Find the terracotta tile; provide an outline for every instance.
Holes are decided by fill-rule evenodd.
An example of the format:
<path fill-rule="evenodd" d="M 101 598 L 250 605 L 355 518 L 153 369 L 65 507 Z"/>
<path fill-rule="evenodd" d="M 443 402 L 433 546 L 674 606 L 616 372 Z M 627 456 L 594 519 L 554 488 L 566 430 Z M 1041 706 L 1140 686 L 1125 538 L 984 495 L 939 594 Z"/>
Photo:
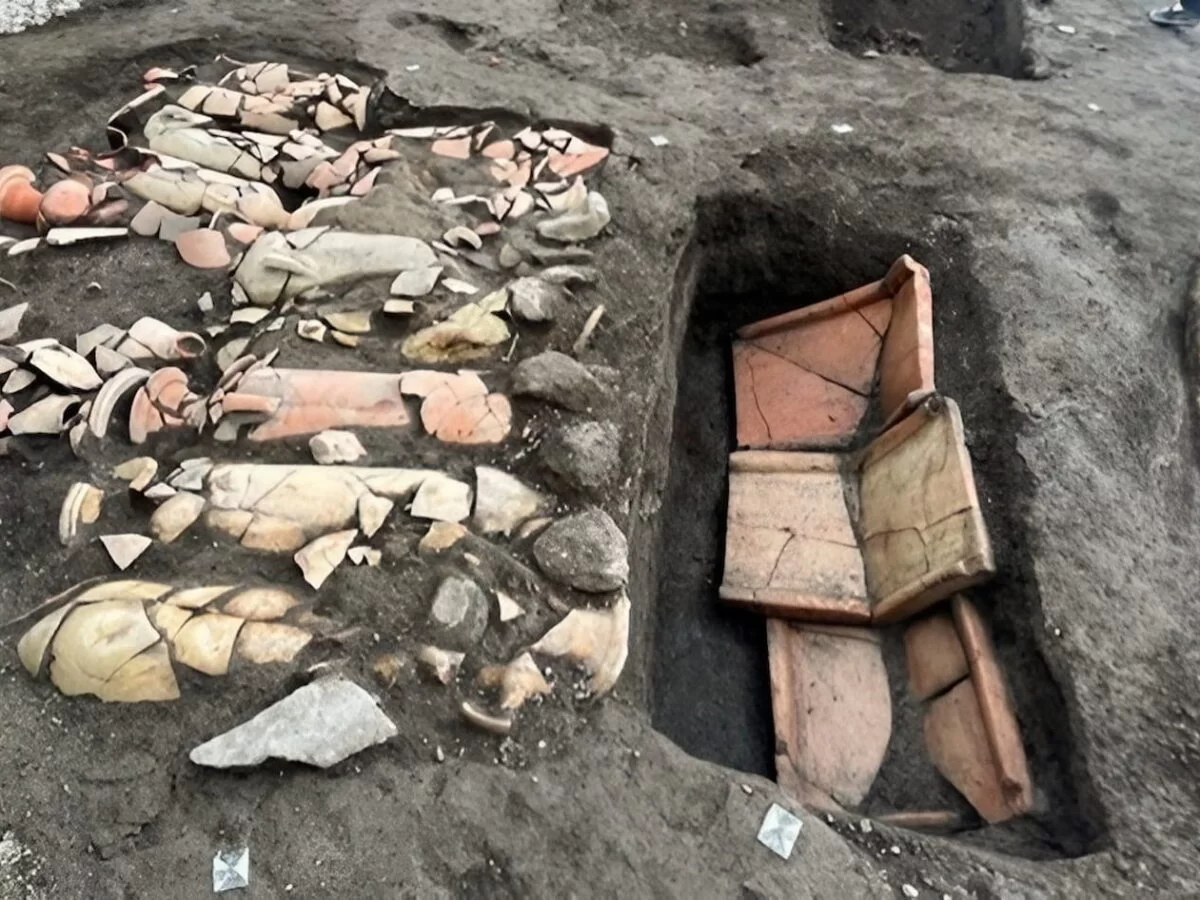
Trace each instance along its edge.
<path fill-rule="evenodd" d="M 983 725 L 998 770 L 1002 791 L 1009 806 L 1017 815 L 1027 812 L 1032 808 L 1033 794 L 1026 756 L 1009 694 L 984 623 L 975 607 L 960 595 L 952 600 L 953 616 L 966 656 L 980 709 Z"/>
<path fill-rule="evenodd" d="M 430 149 L 436 154 L 456 159 L 464 160 L 469 159 L 471 152 L 471 141 L 469 136 L 458 138 L 443 138 L 433 142 Z"/>
<path fill-rule="evenodd" d="M 812 316 L 770 329 L 759 327 L 750 342 L 760 348 L 790 361 L 797 365 L 860 395 L 869 395 L 874 379 L 881 341 L 880 335 L 867 317 L 858 310 L 849 307 L 836 297 L 826 314 Z M 875 302 L 874 306 L 887 307 L 891 301 L 884 299 Z"/>
<path fill-rule="evenodd" d="M 968 676 L 969 672 L 965 655 L 953 620 L 948 613 L 940 613 L 917 620 L 907 627 L 904 634 L 910 689 L 917 699 L 924 701 L 948 688 Z"/>
<path fill-rule="evenodd" d="M 810 785 L 843 806 L 856 806 L 866 796 L 882 763 L 891 736 L 892 716 L 889 683 L 878 642 L 817 632 L 777 619 L 768 620 L 768 643 L 777 764 L 786 781 Z"/>
<path fill-rule="evenodd" d="M 860 484 L 861 512 L 859 532 L 862 538 L 868 586 L 874 602 L 873 613 L 877 622 L 899 621 L 966 587 L 986 579 L 995 572 L 990 544 L 979 506 L 958 408 L 951 400 L 935 396 L 870 444 L 862 456 Z"/>
<path fill-rule="evenodd" d="M 927 270 L 904 256 L 889 273 L 888 280 L 905 279 L 896 286 L 891 319 L 879 358 L 880 401 L 883 418 L 889 421 L 901 411 L 911 395 L 934 391 L 934 357 L 931 289 Z"/>
<path fill-rule="evenodd" d="M 295 435 L 314 434 L 330 428 L 358 427 L 405 427 L 410 420 L 400 393 L 400 374 L 291 369 L 265 367 L 247 373 L 238 384 L 236 392 L 225 396 L 238 398 L 234 402 L 243 409 L 250 403 L 249 394 L 264 398 L 264 409 L 275 398 L 280 402 L 278 408 L 250 432 L 250 439 L 257 441 L 272 440 Z"/>
<path fill-rule="evenodd" d="M 723 600 L 748 605 L 790 618 L 852 623 L 862 622 L 868 614 L 863 566 L 843 496 L 843 486 L 836 457 L 826 454 L 745 451 L 731 455 L 724 580 L 719 593 Z"/>
<path fill-rule="evenodd" d="M 975 690 L 970 680 L 965 680 L 927 706 L 924 721 L 924 735 L 927 749 L 937 769 L 965 797 L 984 819 L 993 824 L 1011 819 L 1015 813 L 1006 800 L 984 726 Z"/>
<path fill-rule="evenodd" d="M 415 370 L 403 375 L 401 388 L 403 393 L 422 397 L 421 418 L 425 430 L 443 442 L 464 444 L 499 443 L 506 438 L 511 428 L 511 406 L 507 397 L 498 393 L 489 393 L 485 384 L 477 374 L 467 370 L 451 373 L 428 370 Z"/>
<path fill-rule="evenodd" d="M 16 165 L 0 167 L 0 218 L 32 225 L 36 220 L 43 194 L 34 187 L 35 173 L 27 167 Z"/>
<path fill-rule="evenodd" d="M 734 380 L 738 446 L 750 448 L 815 448 L 844 446 L 854 434 L 869 402 L 866 398 L 824 379 L 785 359 L 749 343 L 739 341 L 734 344 Z"/>

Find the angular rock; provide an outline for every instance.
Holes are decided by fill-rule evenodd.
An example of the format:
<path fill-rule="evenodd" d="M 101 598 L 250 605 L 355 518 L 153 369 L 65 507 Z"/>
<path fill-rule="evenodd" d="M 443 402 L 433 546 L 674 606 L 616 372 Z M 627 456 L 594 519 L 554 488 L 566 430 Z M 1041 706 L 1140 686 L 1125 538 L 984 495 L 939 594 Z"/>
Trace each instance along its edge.
<path fill-rule="evenodd" d="M 314 459 L 318 464 L 327 465 L 339 463 L 353 463 L 365 456 L 366 452 L 358 438 L 354 433 L 342 430 L 327 430 L 310 437 L 309 446 Z"/>
<path fill-rule="evenodd" d="M 522 321 L 533 323 L 553 322 L 563 298 L 563 290 L 538 277 L 522 277 L 509 284 L 510 304 L 513 314 Z"/>
<path fill-rule="evenodd" d="M 475 470 L 476 476 L 476 495 L 473 525 L 481 534 L 502 533 L 507 537 L 523 522 L 553 506 L 550 498 L 528 486 L 514 476 L 495 468 L 487 466 L 477 466 Z"/>
<path fill-rule="evenodd" d="M 257 765 L 270 758 L 287 760 L 327 768 L 371 746 L 384 742 L 398 733 L 396 726 L 380 709 L 371 694 L 349 680 L 334 677 L 317 680 L 299 689 L 245 723 L 195 748 L 188 756 L 194 764 L 215 768 L 226 768 Z"/>
<path fill-rule="evenodd" d="M 430 611 L 430 621 L 436 631 L 436 639 L 445 646 L 465 650 L 476 644 L 482 637 L 487 628 L 489 606 L 487 598 L 482 589 L 472 580 L 459 576 L 450 576 L 443 580 L 436 591 Z"/>
<path fill-rule="evenodd" d="M 604 389 L 598 380 L 581 364 L 569 356 L 556 351 L 546 351 L 535 356 L 522 360 L 513 372 L 512 390 L 513 396 L 530 396 L 578 412 L 585 411 L 604 396 Z"/>
<path fill-rule="evenodd" d="M 548 527 L 534 542 L 533 553 L 540 568 L 552 579 L 582 591 L 601 593 L 620 589 L 627 583 L 629 575 L 628 548 L 625 537 L 608 514 L 601 510 L 592 508 L 557 521 Z"/>
<path fill-rule="evenodd" d="M 594 494 L 613 484 L 619 473 L 620 463 L 620 431 L 615 423 L 586 421 L 556 427 L 547 435 L 539 449 L 540 457 L 545 465 L 574 489 Z"/>

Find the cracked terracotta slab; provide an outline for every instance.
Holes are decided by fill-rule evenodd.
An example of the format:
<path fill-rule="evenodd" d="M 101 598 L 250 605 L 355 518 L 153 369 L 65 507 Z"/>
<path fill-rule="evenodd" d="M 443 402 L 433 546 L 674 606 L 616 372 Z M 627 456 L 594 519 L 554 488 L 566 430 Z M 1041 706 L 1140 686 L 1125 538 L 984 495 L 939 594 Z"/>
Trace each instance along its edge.
<path fill-rule="evenodd" d="M 843 295 L 741 328 L 734 344 L 735 386 L 739 446 L 758 448 L 841 447 L 853 436 L 867 408 L 882 342 L 891 314 L 891 300 L 883 280 Z"/>
<path fill-rule="evenodd" d="M 980 508 L 958 408 L 954 401 L 934 395 L 911 414 L 871 443 L 863 453 L 860 471 L 861 515 L 859 525 L 869 590 L 874 599 L 873 616 L 881 624 L 902 620 L 959 590 L 987 579 L 995 572 L 990 543 Z"/>
<path fill-rule="evenodd" d="M 923 701 L 943 692 L 969 675 L 967 660 L 953 620 L 949 614 L 940 612 L 914 620 L 905 630 L 904 637 L 910 688 L 916 699 Z"/>
<path fill-rule="evenodd" d="M 414 370 L 401 376 L 400 389 L 403 394 L 423 397 L 420 414 L 425 431 L 446 443 L 465 444 L 499 443 L 509 435 L 512 418 L 511 405 L 506 395 L 489 391 L 477 373 L 467 370 L 452 373 L 429 370 Z"/>
<path fill-rule="evenodd" d="M 839 628 L 835 633 L 770 618 L 768 622 L 768 645 L 776 751 L 777 780 L 786 792 L 807 805 L 825 809 L 856 806 L 865 798 L 883 761 L 892 732 L 892 709 L 888 681 L 878 638 L 868 629 Z"/>
<path fill-rule="evenodd" d="M 314 434 L 333 428 L 359 427 L 398 428 L 408 426 L 410 418 L 401 395 L 401 375 L 386 373 L 261 367 L 247 372 L 227 391 L 219 402 L 225 414 L 240 413 L 252 415 L 258 424 L 250 431 L 249 438 L 255 441 L 274 440 L 291 436 Z"/>
<path fill-rule="evenodd" d="M 1026 756 L 1011 699 L 984 622 L 975 607 L 965 597 L 957 596 L 952 601 L 953 618 L 966 655 L 983 725 L 997 770 L 1000 784 L 1005 801 L 1015 814 L 1027 813 L 1033 806 L 1033 792 Z"/>
<path fill-rule="evenodd" d="M 846 504 L 838 457 L 829 454 L 770 451 L 741 451 L 731 454 L 724 580 L 719 593 L 722 600 L 781 617 L 846 624 L 864 624 L 870 621 L 862 559 Z"/>

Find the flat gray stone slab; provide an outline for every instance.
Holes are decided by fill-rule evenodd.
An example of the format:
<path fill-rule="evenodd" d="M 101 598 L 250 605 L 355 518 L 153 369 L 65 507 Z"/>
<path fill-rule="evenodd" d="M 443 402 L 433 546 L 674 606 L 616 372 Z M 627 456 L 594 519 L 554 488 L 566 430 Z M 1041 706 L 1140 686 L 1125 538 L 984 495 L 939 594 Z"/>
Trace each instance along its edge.
<path fill-rule="evenodd" d="M 302 687 L 241 725 L 193 749 L 189 757 L 194 764 L 217 768 L 255 766 L 270 758 L 299 762 L 323 768 L 329 767 L 368 747 L 384 742 L 398 733 L 395 725 L 379 708 L 371 694 L 353 682 L 340 677 L 320 679 Z"/>

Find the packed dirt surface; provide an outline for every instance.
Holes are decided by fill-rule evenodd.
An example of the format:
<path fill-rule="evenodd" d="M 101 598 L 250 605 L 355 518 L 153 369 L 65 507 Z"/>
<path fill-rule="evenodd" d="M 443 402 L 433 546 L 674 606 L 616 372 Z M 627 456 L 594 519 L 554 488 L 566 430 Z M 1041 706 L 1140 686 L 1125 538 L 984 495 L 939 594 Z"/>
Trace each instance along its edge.
<path fill-rule="evenodd" d="M 885 897 L 1022 898 L 1200 894 L 1200 653 L 1192 634 L 1200 608 L 1193 584 L 1200 460 L 1184 331 L 1200 210 L 1200 187 L 1187 164 L 1200 108 L 1196 36 L 1153 28 L 1137 3 L 817 2 L 637 3 L 630 0 L 344 3 L 185 0 L 176 4 L 103 3 L 0 44 L 0 163 L 37 164 L 45 150 L 102 143 L 106 117 L 137 91 L 147 66 L 266 59 L 379 79 L 416 105 L 484 109 L 613 128 L 613 153 L 599 181 L 614 220 L 594 246 L 607 311 L 584 361 L 607 368 L 622 400 L 607 412 L 623 434 L 621 473 L 597 498 L 630 538 L 631 658 L 613 695 L 594 703 L 556 696 L 502 741 L 468 729 L 436 687 L 404 683 L 380 694 L 400 736 L 326 771 L 273 764 L 235 775 L 196 768 L 186 754 L 300 684 L 259 672 L 188 681 L 178 702 L 123 706 L 63 696 L 19 667 L 13 631 L 0 633 L 0 899 L 207 897 L 214 851 L 251 847 L 251 897 Z M 1015 704 L 1039 799 L 1032 815 L 1008 825 L 937 837 L 803 812 L 774 786 L 763 620 L 717 607 L 729 423 L 728 329 L 874 281 L 904 252 L 932 272 L 938 388 L 959 402 L 1000 575 L 973 595 L 989 621 Z M 228 303 L 228 278 L 182 267 L 168 243 L 133 242 L 0 258 L 0 304 L 31 302 L 23 333 L 67 338 L 98 324 L 151 315 L 188 326 L 203 290 Z M 111 565 L 95 542 L 69 550 L 57 543 L 57 511 L 68 485 L 88 474 L 63 440 L 18 441 L 0 461 L 0 623 Z M 368 681 L 368 659 L 404 636 L 375 630 L 425 598 L 428 584 L 397 578 L 385 565 L 358 592 L 332 585 L 319 610 L 364 629 L 353 641 L 316 646 L 313 655 Z M 865 811 L 960 803 L 922 755 L 916 712 L 906 705 L 897 631 L 884 638 L 895 672 L 896 734 Z M 226 579 L 225 554 L 195 535 L 148 558 L 154 576 Z M 772 800 L 794 808 L 805 824 L 790 861 L 772 856 L 754 837 Z M 247 577 L 299 580 L 287 557 L 257 561 Z M 488 463 L 487 451 L 471 451 L 455 464 Z"/>

